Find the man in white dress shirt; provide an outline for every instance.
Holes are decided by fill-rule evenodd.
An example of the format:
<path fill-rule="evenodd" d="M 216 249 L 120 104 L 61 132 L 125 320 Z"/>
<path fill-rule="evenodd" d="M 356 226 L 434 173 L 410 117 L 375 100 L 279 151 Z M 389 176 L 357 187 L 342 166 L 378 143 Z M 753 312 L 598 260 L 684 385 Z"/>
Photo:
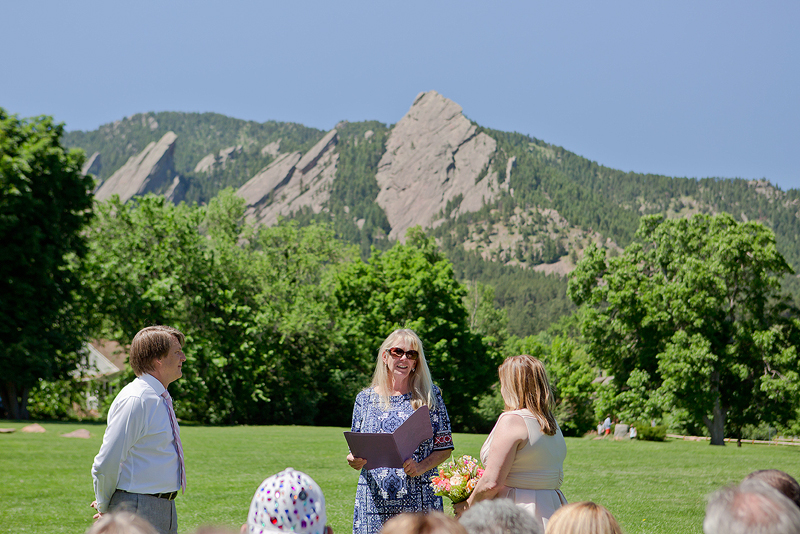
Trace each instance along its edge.
<path fill-rule="evenodd" d="M 182 365 L 186 359 L 181 349 L 186 339 L 180 331 L 166 326 L 151 326 L 143 329 L 135 336 L 130 349 L 130 364 L 137 378 L 122 389 L 113 402 L 108 413 L 108 424 L 100 450 L 93 463 L 92 472 L 96 500 L 91 504 L 97 511 L 95 518 L 116 510 L 130 511 L 145 518 L 162 534 L 177 534 L 177 518 L 174 500 L 179 489 L 185 489 L 185 467 L 178 426 L 167 389 L 168 385 L 182 376 Z"/>

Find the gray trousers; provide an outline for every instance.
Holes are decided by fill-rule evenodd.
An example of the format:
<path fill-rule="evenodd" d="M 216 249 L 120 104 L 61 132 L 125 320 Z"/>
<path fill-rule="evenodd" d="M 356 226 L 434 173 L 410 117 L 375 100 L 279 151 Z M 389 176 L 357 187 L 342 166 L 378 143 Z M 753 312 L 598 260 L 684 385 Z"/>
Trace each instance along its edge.
<path fill-rule="evenodd" d="M 177 517 L 175 501 L 144 494 L 129 493 L 125 491 L 117 489 L 110 500 L 108 512 L 127 511 L 146 519 L 160 534 L 177 534 Z"/>

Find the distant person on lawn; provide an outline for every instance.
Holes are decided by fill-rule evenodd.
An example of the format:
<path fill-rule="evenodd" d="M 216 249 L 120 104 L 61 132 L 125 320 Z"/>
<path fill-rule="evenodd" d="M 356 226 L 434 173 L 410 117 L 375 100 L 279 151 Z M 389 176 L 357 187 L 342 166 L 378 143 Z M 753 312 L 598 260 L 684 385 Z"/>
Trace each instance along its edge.
<path fill-rule="evenodd" d="M 725 488 L 712 495 L 706 509 L 706 514 L 703 524 L 704 534 L 800 534 L 800 509 L 788 498 L 777 490 L 760 480 L 746 480 L 738 486 Z"/>
<path fill-rule="evenodd" d="M 130 350 L 130 365 L 138 377 L 122 389 L 113 402 L 108 412 L 108 424 L 100 450 L 94 460 L 92 471 L 95 499 L 91 506 L 97 510 L 96 519 L 100 518 L 107 512 L 125 510 L 145 518 L 160 534 L 177 534 L 177 518 L 174 500 L 180 488 L 185 490 L 186 482 L 184 460 L 178 425 L 167 386 L 182 376 L 182 364 L 187 360 L 181 350 L 186 338 L 179 330 L 166 326 L 152 326 L 140 330 L 133 339 Z"/>

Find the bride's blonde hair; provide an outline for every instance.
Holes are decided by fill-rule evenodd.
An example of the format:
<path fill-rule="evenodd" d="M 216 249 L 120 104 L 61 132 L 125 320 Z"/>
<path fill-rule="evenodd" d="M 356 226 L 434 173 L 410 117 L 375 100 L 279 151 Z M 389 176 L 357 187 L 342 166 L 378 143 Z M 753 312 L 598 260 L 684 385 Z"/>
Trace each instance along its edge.
<path fill-rule="evenodd" d="M 411 404 L 415 410 L 424 405 L 428 405 L 429 409 L 434 409 L 436 405 L 431 376 L 425 357 L 421 340 L 413 330 L 407 329 L 397 329 L 390 334 L 381 345 L 377 355 L 376 366 L 370 386 L 377 391 L 381 399 L 381 405 L 384 410 L 390 406 L 390 393 L 392 386 L 392 379 L 388 372 L 388 367 L 383 360 L 383 353 L 396 345 L 398 341 L 405 341 L 412 349 L 418 352 L 415 369 L 409 376 L 409 387 L 412 394 Z"/>
<path fill-rule="evenodd" d="M 538 421 L 544 434 L 552 436 L 556 433 L 557 425 L 552 412 L 554 404 L 554 398 L 543 363 L 530 355 L 520 355 L 507 358 L 498 369 L 501 387 L 501 393 L 506 406 L 506 410 L 528 409 Z"/>

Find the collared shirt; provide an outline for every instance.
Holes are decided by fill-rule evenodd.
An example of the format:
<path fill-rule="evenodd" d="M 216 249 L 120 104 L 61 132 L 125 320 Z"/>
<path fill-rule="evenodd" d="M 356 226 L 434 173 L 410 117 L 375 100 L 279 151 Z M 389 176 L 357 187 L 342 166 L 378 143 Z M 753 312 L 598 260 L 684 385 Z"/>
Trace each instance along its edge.
<path fill-rule="evenodd" d="M 179 460 L 173 440 L 173 435 L 167 405 L 160 395 L 166 390 L 160 381 L 151 375 L 145 374 L 125 386 L 113 401 L 108 414 L 108 424 L 100 450 L 94 460 L 92 474 L 98 511 L 105 513 L 114 491 L 119 489 L 134 493 L 152 494 L 176 491 L 180 488 Z"/>

